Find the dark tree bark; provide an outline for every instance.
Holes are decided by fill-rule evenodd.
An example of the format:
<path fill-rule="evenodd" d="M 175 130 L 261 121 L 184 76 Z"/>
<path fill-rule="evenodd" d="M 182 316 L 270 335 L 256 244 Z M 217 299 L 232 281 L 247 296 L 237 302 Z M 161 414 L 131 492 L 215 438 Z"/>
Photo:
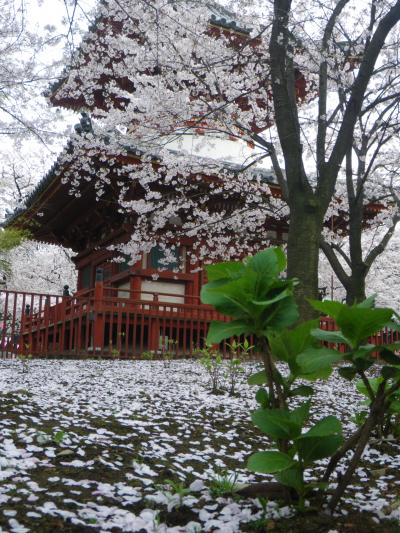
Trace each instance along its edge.
<path fill-rule="evenodd" d="M 303 151 L 295 90 L 295 75 L 289 21 L 291 10 L 291 0 L 274 0 L 274 16 L 269 47 L 272 91 L 276 124 L 285 163 L 287 190 L 287 200 L 290 210 L 290 217 L 288 251 L 288 275 L 299 280 L 297 296 L 302 318 L 309 318 L 314 314 L 307 302 L 307 297 L 316 298 L 318 293 L 318 254 L 324 216 L 334 193 L 337 177 L 345 156 L 352 144 L 355 125 L 361 111 L 365 94 L 377 60 L 389 32 L 400 19 L 400 0 L 395 4 L 380 21 L 367 45 L 351 90 L 349 100 L 344 104 L 343 117 L 333 148 L 328 159 L 326 155 L 326 121 L 324 117 L 327 108 L 328 86 L 328 71 L 326 61 L 321 63 L 319 73 L 319 116 L 317 140 L 317 183 L 313 186 L 308 178 L 303 161 Z M 339 0 L 326 24 L 321 50 L 326 51 L 337 19 L 347 4 L 349 0 Z M 359 288 L 353 287 L 358 294 Z"/>
<path fill-rule="evenodd" d="M 357 171 L 353 172 L 353 163 L 352 150 L 349 150 L 346 156 L 346 174 L 347 194 L 349 205 L 348 243 L 349 247 L 348 254 L 336 244 L 329 244 L 321 238 L 321 247 L 330 263 L 333 270 L 345 289 L 346 293 L 346 303 L 350 305 L 362 301 L 366 298 L 366 279 L 372 265 L 379 255 L 384 252 L 393 234 L 399 219 L 398 210 L 392 218 L 391 225 L 376 245 L 364 257 L 362 243 L 364 227 L 364 214 L 367 203 L 364 192 L 364 186 L 374 166 L 375 160 L 381 147 L 391 138 L 392 132 L 386 132 L 386 124 L 379 134 L 380 138 L 376 143 L 374 151 L 367 168 L 365 163 L 369 144 L 375 144 L 376 138 L 371 142 L 371 138 L 377 133 L 374 126 L 368 135 L 363 131 L 361 146 L 353 148 L 358 156 Z M 393 203 L 400 207 L 400 201 L 392 188 L 391 194 Z M 338 255 L 344 260 L 348 267 L 348 274 L 338 259 Z"/>
<path fill-rule="evenodd" d="M 322 229 L 322 217 L 318 216 L 313 206 L 304 201 L 300 196 L 291 202 L 291 217 L 290 221 L 287 254 L 288 262 L 288 267 L 287 271 L 288 277 L 297 278 L 300 282 L 296 289 L 297 301 L 301 317 L 305 318 L 313 316 L 313 312 L 307 300 L 310 298 L 314 299 L 318 299 L 318 271 L 319 249 L 319 242 Z"/>

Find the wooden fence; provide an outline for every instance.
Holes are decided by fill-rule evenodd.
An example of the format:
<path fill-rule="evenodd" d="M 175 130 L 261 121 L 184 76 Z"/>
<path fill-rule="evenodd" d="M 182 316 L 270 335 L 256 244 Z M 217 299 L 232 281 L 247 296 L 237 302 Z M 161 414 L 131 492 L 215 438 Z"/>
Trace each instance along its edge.
<path fill-rule="evenodd" d="M 127 358 L 140 355 L 144 352 L 166 352 L 177 355 L 191 355 L 197 350 L 205 346 L 205 339 L 210 322 L 215 319 L 228 320 L 208 306 L 202 305 L 195 297 L 191 297 L 188 304 L 177 301 L 164 301 L 178 299 L 174 294 L 130 291 L 104 286 L 99 282 L 93 290 L 83 291 L 72 296 L 64 296 L 12 291 L 0 291 L 0 357 L 13 357 L 18 354 L 37 356 L 90 356 Z M 228 350 L 224 343 L 223 350 Z"/>
<path fill-rule="evenodd" d="M 212 320 L 229 320 L 209 306 L 201 304 L 197 297 L 184 298 L 173 294 L 132 291 L 110 287 L 99 281 L 94 289 L 79 292 L 72 296 L 65 296 L 4 290 L 0 291 L 0 357 L 5 358 L 21 355 L 31 355 L 35 357 L 52 357 L 56 356 L 126 358 L 142 356 L 144 352 L 167 353 L 176 356 L 191 356 L 204 346 L 209 325 Z M 399 341 L 399 333 L 384 329 L 369 340 L 375 344 Z M 336 330 L 334 320 L 324 317 L 320 321 L 321 329 Z M 225 354 L 230 353 L 229 344 L 221 343 L 220 350 Z M 345 350 L 344 344 L 340 349 Z"/>

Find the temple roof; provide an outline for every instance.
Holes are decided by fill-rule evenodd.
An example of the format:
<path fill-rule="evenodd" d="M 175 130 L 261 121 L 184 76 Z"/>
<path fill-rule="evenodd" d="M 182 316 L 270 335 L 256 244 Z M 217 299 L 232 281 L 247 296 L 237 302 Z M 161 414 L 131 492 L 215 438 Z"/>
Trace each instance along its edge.
<path fill-rule="evenodd" d="M 82 179 L 79 188 L 79 194 L 71 193 L 71 183 L 65 178 L 72 161 L 76 159 L 85 152 L 80 152 L 81 148 L 70 141 L 51 168 L 34 189 L 26 200 L 24 207 L 17 208 L 4 222 L 2 226 L 13 226 L 27 229 L 36 240 L 69 247 L 77 251 L 86 245 L 78 234 L 88 230 L 88 226 L 93 226 L 92 231 L 97 231 L 101 233 L 100 226 L 106 225 L 120 227 L 124 224 L 124 218 L 117 210 L 118 195 L 110 201 L 110 197 L 104 199 L 96 196 L 95 179 Z M 139 163 L 144 153 L 141 149 L 134 146 L 124 146 L 124 152 L 121 156 L 121 164 Z M 193 175 L 199 175 L 203 166 L 205 175 L 218 176 L 208 169 L 218 162 L 210 158 L 190 156 L 197 168 Z M 263 181 L 273 185 L 274 190 L 279 191 L 273 171 L 260 168 L 255 168 L 251 173 Z M 243 167 L 230 161 L 218 161 L 219 168 L 227 169 L 234 174 L 242 171 Z M 95 170 L 99 164 L 101 160 L 93 153 L 90 157 L 90 163 Z M 115 168 L 115 178 L 119 180 L 118 168 Z M 184 158 L 186 154 L 175 151 L 175 155 L 180 155 Z M 154 162 L 163 162 L 155 155 Z M 115 208 L 110 209 L 110 205 L 115 204 Z M 83 169 L 82 178 L 86 177 Z"/>
<path fill-rule="evenodd" d="M 239 22 L 234 14 L 216 1 L 213 0 L 206 3 L 206 5 L 210 12 L 209 25 L 216 26 L 222 29 L 238 33 L 244 35 L 250 35 L 251 30 Z M 51 84 L 45 93 L 46 96 L 49 97 L 53 105 L 59 105 L 63 106 L 63 100 L 67 103 L 67 99 L 62 99 L 58 102 L 55 96 L 56 93 L 60 88 L 68 77 L 71 70 L 71 66 L 66 66 L 61 73 L 59 79 Z M 90 39 L 90 35 L 96 33 L 100 18 L 97 18 L 89 27 L 86 34 L 83 38 L 83 42 L 86 39 Z M 81 47 L 79 47 L 76 53 L 77 58 L 81 52 Z M 71 101 L 68 106 L 71 107 Z"/>

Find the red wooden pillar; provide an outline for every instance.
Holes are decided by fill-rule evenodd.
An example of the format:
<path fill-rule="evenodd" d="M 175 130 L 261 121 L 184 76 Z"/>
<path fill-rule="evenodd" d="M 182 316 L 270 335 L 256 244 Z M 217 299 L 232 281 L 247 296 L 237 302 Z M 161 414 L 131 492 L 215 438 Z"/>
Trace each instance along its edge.
<path fill-rule="evenodd" d="M 49 344 L 50 322 L 50 313 L 49 308 L 50 304 L 49 299 L 46 295 L 45 299 L 43 315 L 43 320 L 45 328 L 45 342 L 44 355 L 47 356 L 49 355 Z M 56 324 L 53 324 L 53 332 L 52 343 L 51 348 L 52 354 L 55 354 L 57 347 L 57 338 L 56 340 L 57 333 L 56 328 Z M 39 345 L 39 332 L 37 327 L 34 337 L 32 334 L 32 319 L 31 321 L 31 326 L 29 334 L 29 347 L 31 347 L 34 341 L 33 339 L 36 338 Z M 35 321 L 38 326 L 40 323 L 40 315 L 38 320 Z M 40 308 L 42 304 L 42 297 L 40 297 Z M 39 316 L 41 310 L 39 309 Z"/>
<path fill-rule="evenodd" d="M 131 288 L 132 294 L 131 292 L 130 298 L 134 300 L 138 300 L 140 299 L 141 281 L 142 281 L 140 276 L 136 274 L 134 274 L 131 279 Z M 138 262 L 134 265 L 135 270 L 137 268 L 141 268 L 141 264 L 142 263 Z"/>
<path fill-rule="evenodd" d="M 61 321 L 59 349 L 60 354 L 63 355 L 64 350 L 66 346 L 65 345 L 66 322 L 66 300 L 64 295 L 61 300 L 60 304 L 55 306 L 55 322 Z M 59 313 L 59 316 L 56 315 Z"/>
<path fill-rule="evenodd" d="M 201 288 L 201 272 L 200 270 L 194 273 L 193 280 L 192 288 L 193 292 L 192 294 L 194 298 L 192 298 L 192 302 L 191 303 L 195 304 L 199 304 L 199 299 Z M 199 269 L 200 265 L 198 262 L 196 265 L 197 269 L 198 267 Z M 193 269 L 194 265 L 192 265 Z"/>
<path fill-rule="evenodd" d="M 158 295 L 154 293 L 153 300 L 152 312 L 156 315 L 152 318 L 152 313 L 149 314 L 149 337 L 148 341 L 149 347 L 148 347 L 150 351 L 159 351 L 160 335 L 160 323 L 158 313 L 159 315 L 158 299 Z"/>
<path fill-rule="evenodd" d="M 104 289 L 103 280 L 103 272 L 101 268 L 97 268 L 96 271 L 96 277 L 94 295 L 94 312 L 93 335 L 93 344 L 94 354 L 98 353 L 103 351 L 104 347 L 104 336 L 105 324 L 103 304 Z"/>

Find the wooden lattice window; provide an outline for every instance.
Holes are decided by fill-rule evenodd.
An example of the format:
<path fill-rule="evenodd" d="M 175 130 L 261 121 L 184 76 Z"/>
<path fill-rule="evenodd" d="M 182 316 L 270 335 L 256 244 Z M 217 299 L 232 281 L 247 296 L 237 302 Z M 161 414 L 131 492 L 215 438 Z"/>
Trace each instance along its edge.
<path fill-rule="evenodd" d="M 130 257 L 127 255 L 124 254 L 122 255 L 123 261 L 117 263 L 118 265 L 118 272 L 120 273 L 129 270 L 130 266 L 128 263 L 129 263 Z"/>
<path fill-rule="evenodd" d="M 164 259 L 165 257 L 164 251 L 159 246 L 155 246 L 150 252 L 149 257 L 149 262 L 148 267 L 157 270 L 167 270 L 171 271 L 179 269 L 180 256 L 180 252 L 178 247 L 174 247 L 171 251 L 175 259 L 166 264 Z"/>
<path fill-rule="evenodd" d="M 81 272 L 81 287 L 82 289 L 86 289 L 91 287 L 91 274 L 92 272 L 91 265 L 88 265 L 82 269 Z"/>

